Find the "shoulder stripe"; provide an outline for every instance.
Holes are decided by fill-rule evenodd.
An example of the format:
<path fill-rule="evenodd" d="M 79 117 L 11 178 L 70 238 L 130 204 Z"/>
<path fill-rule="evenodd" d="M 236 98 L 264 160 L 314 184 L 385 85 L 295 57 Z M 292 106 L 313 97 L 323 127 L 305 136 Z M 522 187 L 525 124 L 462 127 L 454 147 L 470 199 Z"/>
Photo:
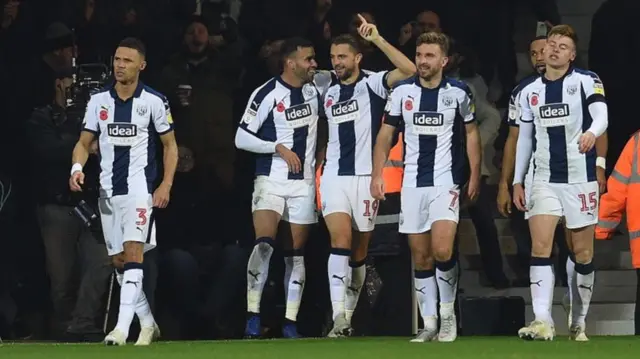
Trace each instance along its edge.
<path fill-rule="evenodd" d="M 266 82 L 256 93 L 253 99 L 250 107 L 253 111 L 257 111 L 260 105 L 265 99 L 276 87 L 276 78 L 272 78 L 272 79 Z"/>

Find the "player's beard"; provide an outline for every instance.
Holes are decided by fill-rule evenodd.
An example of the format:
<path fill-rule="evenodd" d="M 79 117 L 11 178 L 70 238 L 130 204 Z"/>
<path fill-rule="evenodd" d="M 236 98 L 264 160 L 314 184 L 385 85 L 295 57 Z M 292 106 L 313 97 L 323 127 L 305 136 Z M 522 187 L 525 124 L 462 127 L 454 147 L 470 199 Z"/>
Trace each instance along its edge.
<path fill-rule="evenodd" d="M 314 69 L 310 68 L 306 69 L 302 68 L 298 68 L 298 72 L 297 70 L 296 73 L 298 77 L 302 82 L 303 83 L 308 83 L 312 81 L 314 77 L 315 73 L 315 67 Z"/>
<path fill-rule="evenodd" d="M 346 67 L 342 67 L 342 75 L 338 78 L 342 81 L 344 81 L 350 78 L 353 74 L 355 69 L 351 68 L 349 68 L 345 66 Z M 337 70 L 336 71 L 337 73 Z"/>
<path fill-rule="evenodd" d="M 418 73 L 419 77 L 426 81 L 430 81 L 433 77 L 437 75 L 439 69 L 431 68 L 418 67 Z"/>

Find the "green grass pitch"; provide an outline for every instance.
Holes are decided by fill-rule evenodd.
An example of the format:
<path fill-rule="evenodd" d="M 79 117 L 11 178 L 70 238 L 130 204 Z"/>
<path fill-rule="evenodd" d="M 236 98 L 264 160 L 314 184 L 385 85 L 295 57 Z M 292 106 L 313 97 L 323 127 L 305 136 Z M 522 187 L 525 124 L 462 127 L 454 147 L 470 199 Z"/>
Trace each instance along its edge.
<path fill-rule="evenodd" d="M 342 358 L 353 359 L 402 358 L 471 359 L 491 358 L 502 359 L 569 359 L 573 358 L 586 359 L 603 359 L 636 358 L 640 357 L 640 337 L 593 337 L 590 342 L 580 343 L 570 341 L 565 337 L 557 337 L 553 342 L 526 342 L 514 337 L 460 337 L 455 343 L 409 343 L 407 338 L 388 338 L 378 337 L 331 340 L 326 339 L 240 341 L 198 342 L 158 342 L 149 347 L 135 347 L 131 344 L 124 347 L 107 347 L 95 344 L 0 344 L 0 359 L 29 359 L 33 358 L 52 359 L 113 359 L 122 358 L 131 359 L 198 358 L 215 359 L 338 359 Z"/>

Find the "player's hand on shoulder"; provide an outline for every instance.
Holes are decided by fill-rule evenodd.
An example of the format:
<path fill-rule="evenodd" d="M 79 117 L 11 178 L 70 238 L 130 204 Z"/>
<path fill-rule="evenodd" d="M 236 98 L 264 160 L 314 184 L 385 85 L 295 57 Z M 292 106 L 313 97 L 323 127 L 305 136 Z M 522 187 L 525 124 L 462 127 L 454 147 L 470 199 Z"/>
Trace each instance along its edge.
<path fill-rule="evenodd" d="M 69 180 L 69 182 L 70 190 L 74 192 L 81 192 L 82 190 L 82 186 L 84 183 L 84 173 L 81 171 L 75 171 L 71 176 Z"/>
<path fill-rule="evenodd" d="M 379 33 L 376 25 L 368 23 L 362 15 L 358 14 L 358 17 L 361 22 L 361 24 L 358 29 L 358 32 L 361 37 L 368 41 L 376 41 L 379 37 Z"/>
<path fill-rule="evenodd" d="M 514 184 L 513 189 L 513 201 L 516 206 L 520 211 L 525 212 L 527 211 L 526 206 L 525 196 L 524 189 L 522 185 L 523 184 L 517 183 L 519 184 Z"/>
<path fill-rule="evenodd" d="M 276 151 L 280 156 L 286 162 L 291 173 L 296 174 L 301 171 L 301 163 L 299 158 L 296 153 L 292 151 L 282 144 L 278 144 L 276 147 Z"/>
<path fill-rule="evenodd" d="M 376 176 L 372 178 L 370 186 L 370 193 L 374 199 L 379 200 L 385 200 L 385 185 L 384 180 L 382 176 Z"/>
<path fill-rule="evenodd" d="M 580 153 L 585 153 L 589 151 L 594 147 L 596 140 L 596 138 L 594 134 L 589 131 L 586 131 L 581 135 L 578 143 L 579 145 L 579 149 Z"/>

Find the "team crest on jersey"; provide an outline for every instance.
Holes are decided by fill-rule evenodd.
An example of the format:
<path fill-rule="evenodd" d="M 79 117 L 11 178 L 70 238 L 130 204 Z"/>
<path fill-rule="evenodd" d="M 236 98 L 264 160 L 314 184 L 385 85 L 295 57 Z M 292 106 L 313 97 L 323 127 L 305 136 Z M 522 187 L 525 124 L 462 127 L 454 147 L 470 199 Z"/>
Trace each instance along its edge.
<path fill-rule="evenodd" d="M 569 85 L 567 88 L 567 94 L 571 96 L 575 94 L 577 91 L 577 85 L 573 84 L 575 85 Z"/>
<path fill-rule="evenodd" d="M 302 90 L 303 90 L 303 94 L 308 97 L 311 97 L 315 95 L 316 94 L 315 89 L 312 85 L 308 85 L 308 84 L 304 86 Z"/>
<path fill-rule="evenodd" d="M 136 109 L 136 113 L 140 116 L 143 117 L 147 114 L 148 110 L 147 106 L 145 105 L 137 105 Z"/>
<path fill-rule="evenodd" d="M 442 102 L 445 107 L 451 107 L 453 104 L 453 99 L 451 97 L 445 96 L 442 98 Z"/>
<path fill-rule="evenodd" d="M 539 95 L 535 92 L 531 94 L 530 98 L 530 102 L 531 106 L 537 106 L 539 101 Z"/>

